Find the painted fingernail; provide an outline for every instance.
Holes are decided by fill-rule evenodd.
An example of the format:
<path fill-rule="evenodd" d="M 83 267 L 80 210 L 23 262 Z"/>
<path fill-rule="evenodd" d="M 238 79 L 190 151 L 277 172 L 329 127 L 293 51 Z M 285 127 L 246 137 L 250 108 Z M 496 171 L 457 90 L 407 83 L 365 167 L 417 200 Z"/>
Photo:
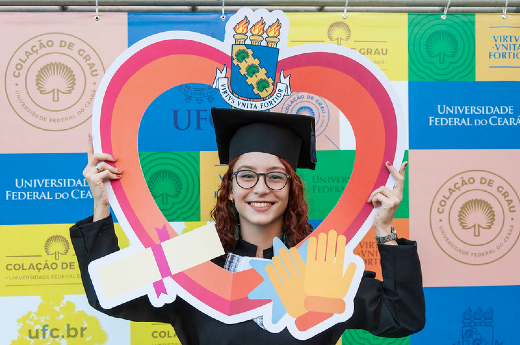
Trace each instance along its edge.
<path fill-rule="evenodd" d="M 389 166 L 390 166 L 390 164 L 387 160 L 386 165 Z"/>
<path fill-rule="evenodd" d="M 112 160 L 115 160 L 113 161 L 117 160 L 117 158 L 113 156 L 111 156 Z"/>
<path fill-rule="evenodd" d="M 117 171 L 118 173 L 122 173 L 122 169 L 118 168 Z"/>

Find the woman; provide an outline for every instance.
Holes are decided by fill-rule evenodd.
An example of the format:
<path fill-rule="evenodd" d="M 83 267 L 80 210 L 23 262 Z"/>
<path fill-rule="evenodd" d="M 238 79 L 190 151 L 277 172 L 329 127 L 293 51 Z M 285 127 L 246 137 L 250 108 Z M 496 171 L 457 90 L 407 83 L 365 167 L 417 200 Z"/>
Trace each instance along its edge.
<path fill-rule="evenodd" d="M 380 207 L 373 222 L 380 250 L 384 282 L 376 280 L 374 272 L 365 272 L 354 300 L 354 314 L 348 321 L 336 325 L 305 341 L 298 341 L 285 329 L 279 333 L 271 333 L 265 330 L 261 318 L 235 324 L 224 324 L 206 315 L 179 298 L 172 303 L 155 309 L 145 296 L 108 310 L 100 307 L 86 268 L 91 261 L 118 250 L 106 190 L 103 184 L 104 178 L 119 179 L 123 172 L 104 162 L 117 159 L 105 154 L 93 154 L 91 137 L 89 137 L 89 161 L 84 171 L 84 175 L 90 186 L 94 200 L 94 216 L 79 222 L 71 228 L 71 237 L 77 256 L 87 297 L 93 307 L 110 315 L 136 321 L 150 321 L 171 323 L 183 344 L 261 344 L 268 342 L 275 344 L 335 344 L 345 329 L 365 329 L 377 335 L 391 337 L 402 337 L 418 331 L 424 326 L 424 299 L 420 266 L 415 243 L 404 239 L 397 240 L 390 223 L 402 197 L 405 163 L 398 172 L 387 162 L 387 167 L 396 180 L 395 187 L 391 190 L 381 186 L 368 197 L 368 202 Z M 307 206 L 303 198 L 303 187 L 295 168 L 313 168 L 316 161 L 314 142 L 314 119 L 305 116 L 223 109 L 212 109 L 220 161 L 230 165 L 223 179 L 212 215 L 216 222 L 216 227 L 227 255 L 212 261 L 233 272 L 242 257 L 273 257 L 273 238 L 278 237 L 288 246 L 295 246 L 311 232 L 307 216 Z"/>

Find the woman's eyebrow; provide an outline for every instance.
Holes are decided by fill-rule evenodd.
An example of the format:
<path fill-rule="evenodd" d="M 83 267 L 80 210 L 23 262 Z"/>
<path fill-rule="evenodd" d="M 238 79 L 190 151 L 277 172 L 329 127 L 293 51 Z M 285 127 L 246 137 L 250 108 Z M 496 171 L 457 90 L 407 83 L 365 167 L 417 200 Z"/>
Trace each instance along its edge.
<path fill-rule="evenodd" d="M 245 169 L 254 171 L 259 170 L 255 167 L 250 165 L 241 165 L 236 168 L 238 170 L 240 170 Z M 268 171 L 275 171 L 273 170 L 280 171 L 285 171 L 285 166 L 284 168 L 281 164 L 280 166 L 273 166 L 266 169 Z"/>

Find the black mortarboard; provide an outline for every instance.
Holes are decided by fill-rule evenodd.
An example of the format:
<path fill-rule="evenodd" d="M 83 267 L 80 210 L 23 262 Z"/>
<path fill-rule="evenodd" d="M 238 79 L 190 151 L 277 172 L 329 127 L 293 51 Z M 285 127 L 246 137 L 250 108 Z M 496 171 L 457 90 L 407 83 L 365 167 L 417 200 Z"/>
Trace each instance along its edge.
<path fill-rule="evenodd" d="M 294 168 L 306 168 L 314 170 L 316 161 L 315 128 L 314 118 L 310 116 L 247 110 L 212 108 L 211 112 L 216 135 L 216 140 L 221 164 L 226 164 L 241 155 L 248 152 L 260 152 L 269 153 L 285 160 Z"/>

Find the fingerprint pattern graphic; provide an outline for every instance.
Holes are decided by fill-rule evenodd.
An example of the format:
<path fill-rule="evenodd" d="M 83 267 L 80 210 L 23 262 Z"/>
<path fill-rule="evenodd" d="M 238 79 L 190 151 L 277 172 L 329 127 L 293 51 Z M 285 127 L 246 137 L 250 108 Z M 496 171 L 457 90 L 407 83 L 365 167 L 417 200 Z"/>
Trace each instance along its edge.
<path fill-rule="evenodd" d="M 199 152 L 159 152 L 145 153 L 141 152 L 140 159 L 143 173 L 150 192 L 159 208 L 165 217 L 169 222 L 178 221 L 200 221 L 200 163 Z"/>
<path fill-rule="evenodd" d="M 442 81 L 449 80 L 454 81 L 475 80 L 475 20 L 474 15 L 450 15 L 448 19 L 442 20 L 439 15 L 409 14 L 409 81 Z"/>
<path fill-rule="evenodd" d="M 375 336 L 367 331 L 363 330 L 353 330 L 347 330 L 343 333 L 342 338 L 342 344 L 359 345 L 410 345 L 410 337 L 398 338 L 386 338 Z"/>

